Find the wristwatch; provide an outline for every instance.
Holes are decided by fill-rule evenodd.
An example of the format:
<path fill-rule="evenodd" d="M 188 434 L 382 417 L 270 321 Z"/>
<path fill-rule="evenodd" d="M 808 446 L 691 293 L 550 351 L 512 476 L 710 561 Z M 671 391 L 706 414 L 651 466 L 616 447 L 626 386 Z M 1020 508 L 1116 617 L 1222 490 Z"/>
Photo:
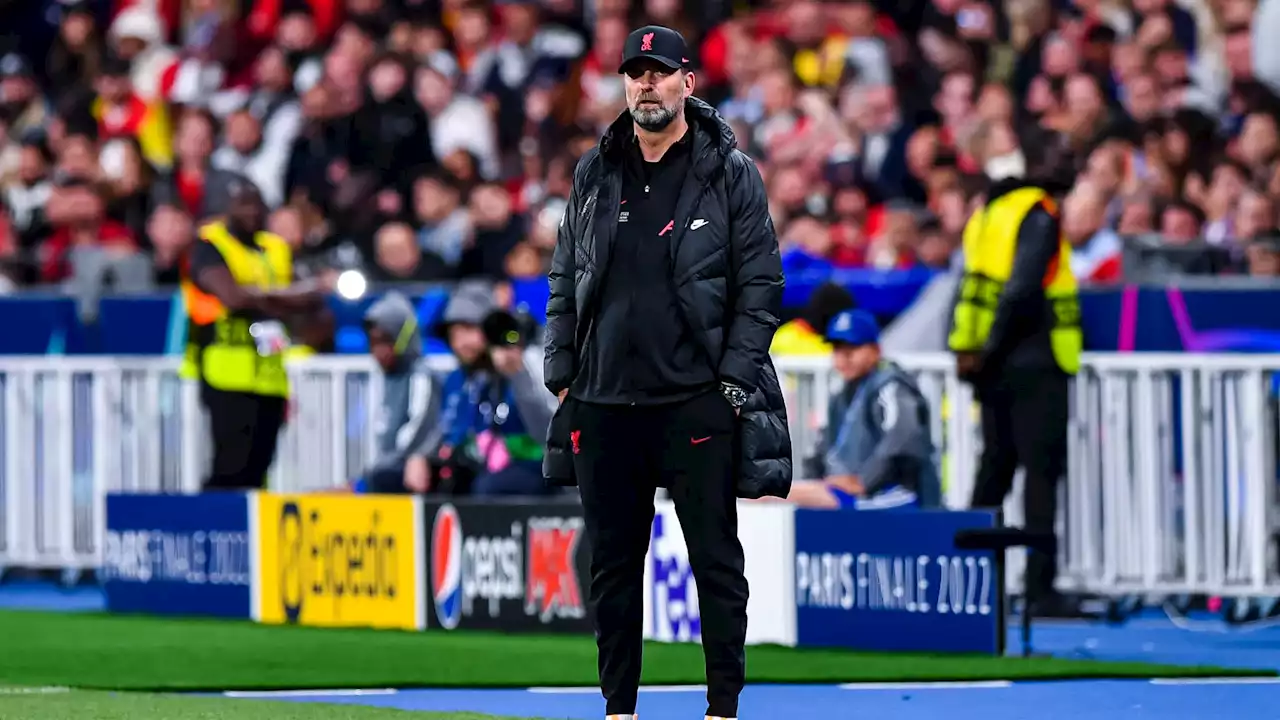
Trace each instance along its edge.
<path fill-rule="evenodd" d="M 721 382 L 721 389 L 722 394 L 734 409 L 739 409 L 748 401 L 748 393 L 742 388 L 731 383 Z"/>

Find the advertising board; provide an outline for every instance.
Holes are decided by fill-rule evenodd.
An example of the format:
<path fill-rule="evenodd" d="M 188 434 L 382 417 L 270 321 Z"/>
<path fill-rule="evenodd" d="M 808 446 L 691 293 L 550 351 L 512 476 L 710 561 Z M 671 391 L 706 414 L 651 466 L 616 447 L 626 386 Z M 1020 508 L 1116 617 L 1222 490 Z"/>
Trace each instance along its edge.
<path fill-rule="evenodd" d="M 109 494 L 106 499 L 106 529 L 101 570 L 107 608 L 110 612 L 251 618 L 252 601 L 252 546 L 247 495 L 237 494 L 174 495 Z"/>
<path fill-rule="evenodd" d="M 785 504 L 740 502 L 738 506 L 739 538 L 744 548 L 745 572 L 749 586 L 747 643 L 752 644 L 773 644 L 794 645 L 796 637 L 793 572 L 794 508 Z M 688 550 L 672 501 L 657 502 L 645 570 L 645 638 L 664 642 L 698 642 L 702 636 L 696 583 L 689 563 Z"/>
<path fill-rule="evenodd" d="M 416 498 L 336 494 L 284 495 L 256 494 L 256 520 L 258 528 L 258 572 L 260 604 L 254 617 L 264 623 L 333 627 L 358 627 L 422 629 L 425 621 L 424 563 L 422 549 L 422 503 Z"/>
<path fill-rule="evenodd" d="M 798 645 L 805 646 L 835 646 L 874 651 L 887 651 L 1003 654 L 1005 626 L 1003 565 L 993 553 L 955 550 L 954 537 L 957 531 L 997 527 L 997 514 L 985 511 L 860 512 L 856 511 L 799 510 L 795 511 L 794 578 Z"/>
<path fill-rule="evenodd" d="M 587 612 L 589 558 L 581 507 L 575 503 L 508 503 L 490 502 L 425 503 L 427 552 L 423 562 L 430 578 L 432 627 L 499 630 L 505 632 L 546 632 L 589 633 L 593 631 Z"/>

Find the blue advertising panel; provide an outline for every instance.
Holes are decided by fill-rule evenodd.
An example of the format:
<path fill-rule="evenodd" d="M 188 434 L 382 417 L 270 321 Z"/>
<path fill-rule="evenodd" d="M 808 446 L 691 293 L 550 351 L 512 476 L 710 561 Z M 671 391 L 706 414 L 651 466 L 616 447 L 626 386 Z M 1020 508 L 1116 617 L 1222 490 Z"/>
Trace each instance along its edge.
<path fill-rule="evenodd" d="M 1003 564 L 991 553 L 955 550 L 954 535 L 961 530 L 995 528 L 999 520 L 994 512 L 968 511 L 871 512 L 818 510 L 796 510 L 795 518 L 797 637 L 798 646 L 833 646 L 875 651 L 1003 654 L 1004 602 Z"/>
<path fill-rule="evenodd" d="M 235 493 L 194 495 L 152 495 L 110 494 L 106 499 L 107 523 L 102 572 L 108 611 L 115 612 L 251 618 L 252 579 L 248 495 Z"/>

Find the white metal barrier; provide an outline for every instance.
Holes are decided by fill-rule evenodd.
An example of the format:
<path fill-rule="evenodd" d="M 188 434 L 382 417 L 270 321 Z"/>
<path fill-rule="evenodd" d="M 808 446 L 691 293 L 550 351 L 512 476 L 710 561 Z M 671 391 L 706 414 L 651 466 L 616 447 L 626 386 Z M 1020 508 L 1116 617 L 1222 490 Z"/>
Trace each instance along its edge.
<path fill-rule="evenodd" d="M 1277 384 L 1280 356 L 1089 354 L 1074 387 L 1068 476 L 1063 484 L 1060 522 L 1063 585 L 1099 593 L 1202 593 L 1226 595 L 1280 595 L 1277 547 Z M 198 488 L 209 458 L 204 423 L 195 387 L 178 379 L 176 359 L 65 357 L 0 358 L 0 566 L 80 569 L 97 567 L 104 519 L 103 498 L 108 491 L 189 492 Z M 295 491 L 332 488 L 359 474 L 372 457 L 381 395 L 380 377 L 368 357 L 322 357 L 295 365 L 293 407 L 272 474 L 272 488 Z M 932 420 L 950 507 L 966 506 L 982 442 L 969 388 L 957 381 L 947 355 L 920 355 L 895 358 L 916 374 L 934 412 Z M 827 359 L 779 361 L 789 405 L 797 464 L 816 445 L 833 379 Z M 1016 500 L 1010 500 L 1007 519 L 1016 525 L 1021 516 Z"/>

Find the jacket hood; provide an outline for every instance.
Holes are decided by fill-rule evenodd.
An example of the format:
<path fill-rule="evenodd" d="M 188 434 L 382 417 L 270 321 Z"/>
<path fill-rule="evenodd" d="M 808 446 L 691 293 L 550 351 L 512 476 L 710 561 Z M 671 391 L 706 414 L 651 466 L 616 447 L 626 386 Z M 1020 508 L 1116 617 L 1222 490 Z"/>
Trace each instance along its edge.
<path fill-rule="evenodd" d="M 694 172 L 700 179 L 705 180 L 722 169 L 724 160 L 737 146 L 736 136 L 729 125 L 716 110 L 699 98 L 691 97 L 685 100 L 685 117 L 694 133 Z M 600 143 L 600 154 L 607 160 L 614 163 L 619 162 L 624 151 L 635 138 L 634 124 L 629 110 L 623 110 L 617 119 L 607 129 Z"/>
<path fill-rule="evenodd" d="M 377 328 L 394 340 L 397 354 L 402 360 L 411 362 L 419 358 L 422 353 L 421 335 L 415 308 L 405 295 L 395 292 L 389 292 L 370 307 L 365 315 L 366 323 Z"/>
<path fill-rule="evenodd" d="M 447 327 L 453 324 L 464 324 L 480 326 L 494 308 L 492 289 L 482 285 L 462 283 L 456 288 L 447 305 L 443 316 L 434 329 L 434 334 L 447 341 Z"/>

